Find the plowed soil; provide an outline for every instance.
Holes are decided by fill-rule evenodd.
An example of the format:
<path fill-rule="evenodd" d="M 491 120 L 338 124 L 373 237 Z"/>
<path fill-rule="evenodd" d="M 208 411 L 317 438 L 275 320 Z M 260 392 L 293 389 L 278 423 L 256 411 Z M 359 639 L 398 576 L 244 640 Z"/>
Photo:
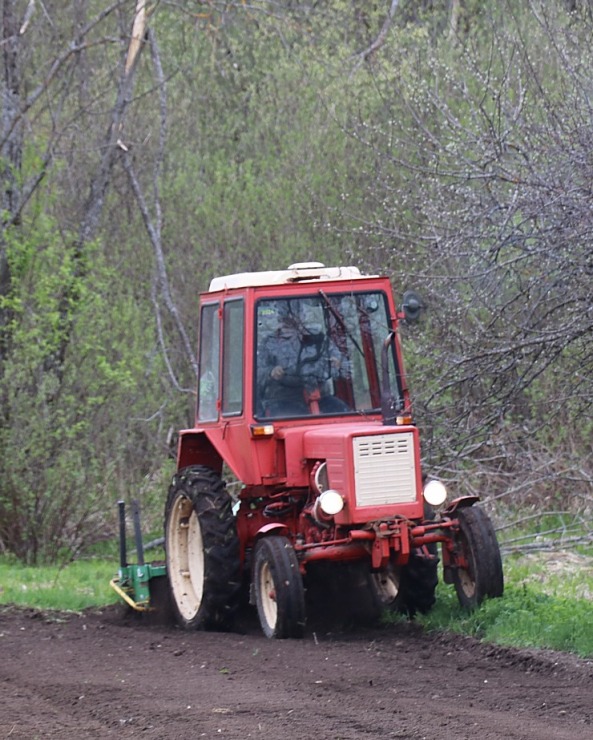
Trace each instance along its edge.
<path fill-rule="evenodd" d="M 343 740 L 389 738 L 456 738 L 512 738 L 550 740 L 593 738 L 593 662 L 553 653 L 524 651 L 488 646 L 471 639 L 442 634 L 428 634 L 412 623 L 374 629 L 330 630 L 327 625 L 310 623 L 304 640 L 267 640 L 251 617 L 245 618 L 238 631 L 230 633 L 187 632 L 127 618 L 119 607 L 88 611 L 79 615 L 51 614 L 0 606 L 0 737 L 12 740 L 106 738 L 230 738 Z"/>

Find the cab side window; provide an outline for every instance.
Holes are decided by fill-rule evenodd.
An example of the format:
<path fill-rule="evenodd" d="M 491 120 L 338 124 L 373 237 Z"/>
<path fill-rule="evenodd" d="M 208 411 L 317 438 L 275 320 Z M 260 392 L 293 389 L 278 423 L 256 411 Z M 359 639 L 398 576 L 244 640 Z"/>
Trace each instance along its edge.
<path fill-rule="evenodd" d="M 218 419 L 219 376 L 220 342 L 220 331 L 219 308 L 218 303 L 203 305 L 201 314 L 200 327 L 200 348 L 199 365 L 200 371 L 198 393 L 198 407 L 197 416 L 199 421 L 212 421 Z"/>
<path fill-rule="evenodd" d="M 244 336 L 244 308 L 243 299 L 224 302 L 223 368 L 222 413 L 226 415 L 237 415 L 243 412 L 243 358 Z"/>

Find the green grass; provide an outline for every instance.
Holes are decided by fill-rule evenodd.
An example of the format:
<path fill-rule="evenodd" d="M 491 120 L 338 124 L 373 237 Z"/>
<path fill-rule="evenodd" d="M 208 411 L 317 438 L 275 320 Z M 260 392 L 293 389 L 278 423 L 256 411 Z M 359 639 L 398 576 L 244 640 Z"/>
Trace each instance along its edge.
<path fill-rule="evenodd" d="M 489 600 L 473 613 L 466 613 L 459 607 L 454 588 L 440 583 L 437 592 L 437 604 L 430 614 L 419 617 L 418 621 L 430 630 L 447 630 L 474 636 L 489 642 L 519 647 L 544 648 L 575 653 L 583 657 L 593 657 L 593 557 L 570 552 L 540 553 L 523 556 L 509 556 L 504 560 L 505 582 L 505 593 L 502 598 Z"/>
<path fill-rule="evenodd" d="M 65 566 L 48 566 L 28 567 L 6 557 L 0 557 L 0 604 L 12 604 L 43 609 L 55 609 L 63 611 L 79 611 L 88 607 L 105 605 L 118 600 L 116 595 L 109 585 L 110 580 L 117 572 L 117 562 L 97 559 L 76 561 Z"/>
<path fill-rule="evenodd" d="M 593 555 L 573 552 L 557 552 L 505 557 L 504 565 L 506 586 L 504 598 L 487 601 L 480 609 L 468 614 L 460 609 L 453 587 L 440 583 L 437 592 L 437 604 L 430 614 L 418 617 L 418 622 L 428 630 L 448 630 L 502 645 L 536 648 L 545 648 L 574 653 L 584 657 L 593 657 Z M 108 583 L 117 571 L 117 560 L 104 557 L 75 561 L 64 567 L 26 567 L 6 557 L 0 557 L 0 604 L 15 604 L 34 608 L 79 611 L 87 607 L 102 606 L 118 601 Z"/>
<path fill-rule="evenodd" d="M 593 556 L 590 550 L 581 551 L 566 551 L 541 552 L 518 556 L 507 556 L 504 563 L 505 576 L 508 582 L 520 585 L 524 585 L 552 596 L 578 600 L 583 599 L 593 600 Z"/>

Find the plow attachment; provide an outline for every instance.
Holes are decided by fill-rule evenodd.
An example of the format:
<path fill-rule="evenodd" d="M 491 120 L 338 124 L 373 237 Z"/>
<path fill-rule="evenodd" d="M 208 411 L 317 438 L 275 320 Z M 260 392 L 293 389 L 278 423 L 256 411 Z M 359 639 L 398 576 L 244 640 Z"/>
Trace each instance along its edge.
<path fill-rule="evenodd" d="M 120 563 L 117 575 L 110 581 L 110 585 L 120 598 L 136 612 L 149 612 L 162 611 L 169 608 L 166 569 L 165 563 L 145 563 L 144 550 L 141 532 L 139 506 L 137 501 L 133 501 L 133 522 L 136 554 L 138 563 L 130 565 L 127 560 L 125 501 L 118 501 L 119 517 L 119 537 Z"/>

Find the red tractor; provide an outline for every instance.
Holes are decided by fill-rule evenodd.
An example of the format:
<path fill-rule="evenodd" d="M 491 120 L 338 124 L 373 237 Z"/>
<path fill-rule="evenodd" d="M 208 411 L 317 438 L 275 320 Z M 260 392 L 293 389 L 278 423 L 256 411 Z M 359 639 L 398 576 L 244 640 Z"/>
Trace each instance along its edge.
<path fill-rule="evenodd" d="M 246 583 L 265 635 L 272 638 L 300 637 L 306 621 L 305 590 L 314 571 L 362 580 L 378 607 L 411 613 L 428 611 L 435 601 L 439 542 L 445 582 L 454 584 L 460 603 L 471 609 L 487 598 L 503 595 L 503 574 L 500 553 L 493 526 L 483 509 L 475 506 L 478 497 L 462 497 L 446 503 L 446 489 L 439 481 L 422 478 L 418 429 L 414 426 L 397 330 L 399 320 L 417 316 L 421 305 L 414 293 L 405 295 L 402 314 L 396 311 L 388 277 L 364 276 L 354 267 L 330 267 L 308 262 L 277 271 L 238 274 L 215 278 L 200 300 L 199 384 L 195 427 L 179 432 L 177 469 L 168 494 L 165 515 L 166 568 L 174 610 L 179 623 L 187 628 L 223 628 L 230 625 L 242 588 Z M 231 497 L 221 477 L 226 464 L 239 483 L 239 493 Z"/>

